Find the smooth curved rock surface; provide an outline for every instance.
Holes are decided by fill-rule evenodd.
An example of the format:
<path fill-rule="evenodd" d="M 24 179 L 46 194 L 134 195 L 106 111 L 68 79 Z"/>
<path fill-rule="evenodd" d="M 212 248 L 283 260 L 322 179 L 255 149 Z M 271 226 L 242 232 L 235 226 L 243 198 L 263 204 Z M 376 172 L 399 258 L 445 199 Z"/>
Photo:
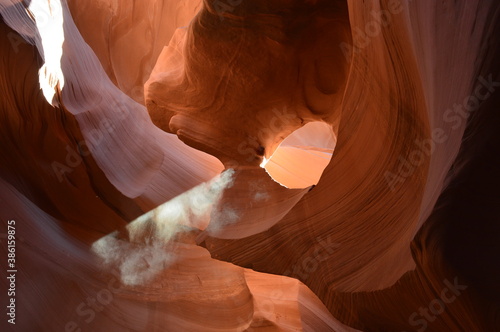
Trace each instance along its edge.
<path fill-rule="evenodd" d="M 1 331 L 493 331 L 500 327 L 499 206 L 500 137 L 498 133 L 500 7 L 496 1 L 366 0 L 268 1 L 90 0 L 83 3 L 72 0 L 0 0 L 0 117 L 0 184 L 2 261 L 8 262 L 8 223 L 15 222 L 16 325 L 2 317 Z M 12 287 L 8 278 L 2 277 L 2 290 Z"/>

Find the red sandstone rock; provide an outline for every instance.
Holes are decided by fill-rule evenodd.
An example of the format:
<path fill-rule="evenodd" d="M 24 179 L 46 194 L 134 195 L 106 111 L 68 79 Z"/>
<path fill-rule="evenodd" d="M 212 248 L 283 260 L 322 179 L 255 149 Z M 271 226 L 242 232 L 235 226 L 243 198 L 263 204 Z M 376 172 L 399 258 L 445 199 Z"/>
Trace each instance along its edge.
<path fill-rule="evenodd" d="M 0 193 L 2 228 L 15 224 L 16 262 L 16 325 L 1 319 L 2 331 L 359 331 L 494 331 L 498 329 L 499 227 L 499 157 L 498 114 L 500 6 L 494 1 L 326 1 L 110 1 L 0 0 L 0 115 Z M 7 262 L 9 234 L 2 238 L 2 261 Z M 2 289 L 12 288 L 11 279 L 1 278 Z"/>

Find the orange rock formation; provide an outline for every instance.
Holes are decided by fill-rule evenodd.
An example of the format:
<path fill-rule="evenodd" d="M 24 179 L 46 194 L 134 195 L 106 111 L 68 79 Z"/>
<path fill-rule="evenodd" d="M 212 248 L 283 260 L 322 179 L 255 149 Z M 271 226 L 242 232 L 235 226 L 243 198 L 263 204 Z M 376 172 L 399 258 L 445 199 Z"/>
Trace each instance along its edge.
<path fill-rule="evenodd" d="M 496 0 L 310 0 L 280 1 L 218 0 L 212 1 L 0 0 L 0 118 L 0 192 L 2 231 L 2 303 L 7 313 L 0 322 L 3 331 L 500 331 L 500 252 L 499 137 L 500 73 L 499 63 L 500 7 Z"/>

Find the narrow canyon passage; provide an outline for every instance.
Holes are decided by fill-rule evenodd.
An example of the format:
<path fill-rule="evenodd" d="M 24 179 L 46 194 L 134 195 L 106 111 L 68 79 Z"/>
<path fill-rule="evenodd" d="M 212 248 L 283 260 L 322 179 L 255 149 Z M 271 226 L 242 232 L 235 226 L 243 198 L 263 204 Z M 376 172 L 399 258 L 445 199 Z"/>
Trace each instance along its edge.
<path fill-rule="evenodd" d="M 286 1 L 240 0 L 113 0 L 0 0 L 0 183 L 1 303 L 6 313 L 0 321 L 0 331 L 496 331 L 500 331 L 500 193 L 500 135 L 498 130 L 500 98 L 500 5 L 494 0 L 290 0 Z"/>

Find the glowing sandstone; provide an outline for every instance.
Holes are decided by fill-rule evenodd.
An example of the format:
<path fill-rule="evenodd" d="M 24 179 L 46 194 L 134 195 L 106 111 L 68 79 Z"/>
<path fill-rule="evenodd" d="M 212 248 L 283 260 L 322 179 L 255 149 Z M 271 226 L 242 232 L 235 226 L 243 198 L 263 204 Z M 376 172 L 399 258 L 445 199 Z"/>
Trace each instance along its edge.
<path fill-rule="evenodd" d="M 1 130 L 0 193 L 2 220 L 18 220 L 18 257 L 24 268 L 18 276 L 18 326 L 21 330 L 164 331 L 346 331 L 359 330 L 494 331 L 498 306 L 498 271 L 490 263 L 498 260 L 498 228 L 491 222 L 498 212 L 498 111 L 498 4 L 494 1 L 262 1 L 214 2 L 150 0 L 144 2 L 91 0 L 84 3 L 37 0 L 26 1 L 0 0 L 0 52 Z M 463 285 L 453 302 L 445 302 L 440 294 L 453 283 Z M 286 136 L 296 133 L 295 141 L 287 142 Z"/>

